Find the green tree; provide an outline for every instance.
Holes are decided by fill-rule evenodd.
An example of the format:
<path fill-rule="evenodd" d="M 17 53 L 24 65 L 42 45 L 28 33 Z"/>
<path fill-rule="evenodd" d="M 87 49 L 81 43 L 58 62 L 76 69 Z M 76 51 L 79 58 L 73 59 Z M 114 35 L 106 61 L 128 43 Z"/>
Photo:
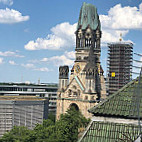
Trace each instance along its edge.
<path fill-rule="evenodd" d="M 51 111 L 48 115 L 48 119 L 52 120 L 54 123 L 56 120 L 56 118 L 55 113 L 54 115 Z"/>
<path fill-rule="evenodd" d="M 63 114 L 58 122 L 56 122 L 56 125 L 59 127 L 57 127 L 61 133 L 60 133 L 57 135 L 61 134 L 61 137 L 63 137 L 67 140 L 65 141 L 72 142 L 76 142 L 78 138 L 78 129 L 81 127 L 86 127 L 89 122 L 89 120 L 88 120 L 82 115 L 80 111 L 78 111 L 73 107 L 72 107 L 66 112 L 68 113 Z M 60 126 L 60 127 L 58 126 L 59 124 Z M 62 128 L 63 126 L 63 130 Z"/>
<path fill-rule="evenodd" d="M 55 123 L 49 119 L 45 120 L 44 120 L 42 124 L 37 124 L 33 131 L 29 137 L 30 140 L 30 138 L 33 139 L 38 142 L 42 142 L 47 141 L 47 138 L 48 140 L 50 136 L 53 132 L 54 134 L 54 128 L 55 130 L 54 126 L 55 128 Z"/>
<path fill-rule="evenodd" d="M 1 139 L 0 140 L 2 142 L 24 142 L 27 137 L 32 131 L 33 130 L 30 130 L 27 128 L 23 126 L 16 126 L 9 132 L 5 133 Z"/>
<path fill-rule="evenodd" d="M 0 140 L 0 142 L 76 142 L 78 138 L 78 131 L 80 127 L 86 127 L 89 121 L 78 111 L 73 107 L 72 106 L 65 114 L 61 115 L 60 120 L 54 122 L 50 119 L 44 120 L 42 124 L 37 124 L 33 130 L 30 130 L 25 127 L 21 126 L 17 127 L 17 126 L 15 127 L 9 132 L 5 134 L 4 135 Z"/>

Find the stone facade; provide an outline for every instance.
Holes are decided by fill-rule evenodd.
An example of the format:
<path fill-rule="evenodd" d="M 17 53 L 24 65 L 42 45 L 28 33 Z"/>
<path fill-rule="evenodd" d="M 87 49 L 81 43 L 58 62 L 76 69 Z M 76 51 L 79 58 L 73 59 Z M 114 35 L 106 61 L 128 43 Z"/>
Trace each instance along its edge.
<path fill-rule="evenodd" d="M 96 9 L 93 5 L 84 3 L 81 9 L 80 15 L 77 28 L 76 35 L 76 47 L 75 51 L 76 57 L 74 65 L 71 70 L 71 73 L 69 78 L 68 76 L 69 72 L 69 68 L 66 66 L 61 66 L 59 69 L 59 86 L 58 90 L 57 107 L 57 111 L 56 116 L 58 120 L 61 114 L 66 112 L 72 105 L 76 106 L 77 110 L 78 108 L 86 118 L 90 118 L 91 114 L 88 113 L 88 109 L 94 106 L 101 98 L 105 98 L 106 92 L 104 80 L 103 72 L 102 68 L 100 64 L 100 56 L 101 50 L 100 45 L 101 33 L 99 17 Z M 92 17 L 89 16 L 92 15 Z M 91 24 L 94 23 L 94 25 Z"/>

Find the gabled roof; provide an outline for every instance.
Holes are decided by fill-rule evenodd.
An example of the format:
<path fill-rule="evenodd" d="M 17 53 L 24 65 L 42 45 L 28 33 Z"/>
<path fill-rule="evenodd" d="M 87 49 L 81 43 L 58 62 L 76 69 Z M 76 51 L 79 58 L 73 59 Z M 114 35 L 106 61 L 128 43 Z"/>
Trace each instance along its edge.
<path fill-rule="evenodd" d="M 139 77 L 139 81 L 138 78 L 134 80 L 129 83 L 112 95 L 110 96 L 105 100 L 101 103 L 100 103 L 96 106 L 90 109 L 89 112 L 93 113 L 96 116 L 107 116 L 125 118 L 138 118 L 138 111 L 139 113 L 140 118 L 142 118 L 142 77 Z M 138 105 L 139 103 L 139 107 Z"/>
<path fill-rule="evenodd" d="M 82 91 L 86 90 L 85 89 L 85 88 L 80 80 L 78 76 L 75 76 L 70 82 L 66 89 L 64 90 L 66 91 L 75 79 L 75 81 L 76 81 Z"/>

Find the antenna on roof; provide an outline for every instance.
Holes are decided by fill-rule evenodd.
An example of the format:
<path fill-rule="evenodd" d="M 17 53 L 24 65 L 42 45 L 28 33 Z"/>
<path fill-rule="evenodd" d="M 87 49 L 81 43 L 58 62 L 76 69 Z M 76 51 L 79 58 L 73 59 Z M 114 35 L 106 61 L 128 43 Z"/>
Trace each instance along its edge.
<path fill-rule="evenodd" d="M 40 77 L 38 80 L 38 84 L 40 84 Z"/>

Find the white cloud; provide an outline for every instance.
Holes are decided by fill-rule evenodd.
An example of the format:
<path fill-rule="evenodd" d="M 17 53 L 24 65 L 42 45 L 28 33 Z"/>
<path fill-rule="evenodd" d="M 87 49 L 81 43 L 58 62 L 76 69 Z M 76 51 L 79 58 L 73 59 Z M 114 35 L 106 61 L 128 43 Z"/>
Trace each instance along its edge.
<path fill-rule="evenodd" d="M 34 65 L 35 64 L 28 63 L 26 64 L 21 64 L 21 66 L 25 67 L 25 68 L 37 71 L 46 72 L 52 71 L 50 70 L 46 67 L 41 67 L 39 68 Z"/>
<path fill-rule="evenodd" d="M 46 67 L 42 67 L 44 68 L 37 68 L 34 70 L 45 72 L 49 72 L 49 69 Z"/>
<path fill-rule="evenodd" d="M 108 15 L 100 15 L 100 19 L 102 28 L 102 46 L 106 45 L 106 43 L 111 42 L 115 42 L 119 41 L 120 36 L 120 32 L 124 38 L 129 32 L 129 30 L 134 29 L 142 29 L 142 4 L 139 5 L 139 9 L 136 7 L 129 7 L 131 6 L 122 7 L 121 4 L 117 4 L 117 5 L 113 7 L 108 11 Z M 127 40 L 131 42 L 133 41 Z"/>
<path fill-rule="evenodd" d="M 2 3 L 6 5 L 10 5 L 9 6 L 13 5 L 13 0 L 0 0 L 0 3 Z"/>
<path fill-rule="evenodd" d="M 9 64 L 14 65 L 18 65 L 15 63 L 16 62 L 11 60 L 10 59 Z"/>
<path fill-rule="evenodd" d="M 2 56 L 9 57 L 7 56 L 12 57 L 25 57 L 22 55 L 17 54 L 18 51 L 14 52 L 13 51 L 9 51 L 1 52 L 0 50 L 0 56 Z"/>
<path fill-rule="evenodd" d="M 129 33 L 129 30 L 134 29 L 142 29 L 142 2 L 139 6 L 139 8 L 135 7 L 132 7 L 128 6 L 122 7 L 121 4 L 118 4 L 111 8 L 109 10 L 107 15 L 101 15 L 99 16 L 100 18 L 102 30 L 102 36 L 101 40 L 102 46 L 106 46 L 106 43 L 119 41 L 120 35 L 121 33 L 123 38 Z M 51 29 L 52 34 L 47 35 L 47 37 L 45 38 L 39 38 L 34 41 L 30 41 L 25 45 L 25 49 L 30 50 L 39 50 L 43 49 L 56 50 L 63 49 L 71 47 L 74 48 L 75 46 L 75 35 L 76 27 L 77 23 L 76 23 L 72 25 L 66 22 L 57 25 Z M 129 38 L 128 41 L 130 41 Z"/>
<path fill-rule="evenodd" d="M 69 52 L 65 51 L 65 56 L 70 59 L 75 59 L 75 51 L 71 51 Z"/>
<path fill-rule="evenodd" d="M 0 58 L 0 64 L 4 63 L 3 62 L 3 58 Z"/>
<path fill-rule="evenodd" d="M 50 58 L 44 58 L 39 61 L 44 62 L 48 62 L 54 64 L 56 66 L 65 65 L 69 65 L 69 66 L 73 65 L 75 57 L 75 52 L 73 51 L 69 52 L 65 51 L 65 53 L 63 55 L 59 56 L 54 56 Z"/>
<path fill-rule="evenodd" d="M 102 24 L 102 27 L 106 28 L 115 29 L 142 29 L 142 4 L 139 5 L 139 8 L 135 7 L 132 7 L 128 6 L 122 7 L 121 4 L 117 4 L 117 5 L 113 7 L 108 11 L 108 15 L 100 15 L 100 19 Z"/>
<path fill-rule="evenodd" d="M 28 64 L 22 64 L 20 65 L 26 68 L 30 68 L 28 69 L 33 68 L 31 69 L 35 68 L 34 64 L 26 63 Z"/>
<path fill-rule="evenodd" d="M 49 62 L 55 65 L 56 66 L 65 65 L 69 65 L 69 66 L 73 65 L 74 62 L 75 61 L 68 58 L 64 55 L 60 55 L 62 56 L 54 56 L 50 58 L 44 58 L 40 60 L 43 62 Z"/>
<path fill-rule="evenodd" d="M 0 23 L 8 24 L 12 24 L 21 22 L 29 20 L 29 16 L 22 16 L 22 14 L 20 12 L 13 9 L 5 8 L 7 9 L 0 9 Z"/>
<path fill-rule="evenodd" d="M 46 58 L 44 58 L 39 61 L 46 62 L 50 59 Z"/>
<path fill-rule="evenodd" d="M 70 66 L 73 65 L 74 62 L 75 61 L 68 58 L 64 55 L 60 56 L 54 56 L 49 59 L 49 61 L 53 62 L 54 65 L 58 66 L 62 65 L 66 65 Z"/>
<path fill-rule="evenodd" d="M 72 25 L 66 22 L 64 23 L 62 23 L 57 25 L 51 29 L 52 34 L 47 35 L 47 37 L 45 38 L 38 38 L 34 41 L 30 41 L 25 45 L 25 49 L 28 50 L 36 50 L 45 49 L 54 50 L 58 50 L 62 48 L 74 47 L 75 45 L 75 37 L 74 33 L 76 29 L 76 25 L 78 24 L 74 24 Z"/>
<path fill-rule="evenodd" d="M 107 29 L 102 29 L 102 35 L 101 42 L 101 46 L 106 46 L 107 43 L 114 42 L 118 42 L 120 38 L 120 34 L 122 34 L 122 38 L 126 36 L 125 35 L 130 31 L 126 30 L 121 30 Z"/>

